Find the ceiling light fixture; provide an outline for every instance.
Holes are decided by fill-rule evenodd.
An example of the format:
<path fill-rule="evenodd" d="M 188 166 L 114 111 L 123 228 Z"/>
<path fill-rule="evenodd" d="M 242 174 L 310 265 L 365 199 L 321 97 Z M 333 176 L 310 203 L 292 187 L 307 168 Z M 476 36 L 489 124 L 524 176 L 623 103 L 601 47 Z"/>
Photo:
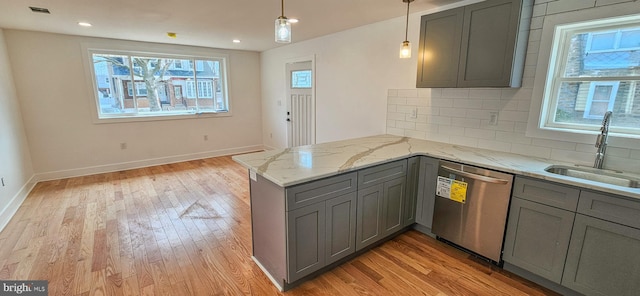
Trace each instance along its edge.
<path fill-rule="evenodd" d="M 91 23 L 85 22 L 78 22 L 79 27 L 80 26 L 87 27 L 91 27 L 92 25 Z"/>
<path fill-rule="evenodd" d="M 275 21 L 275 41 L 278 43 L 291 43 L 291 26 L 287 18 L 284 14 L 284 0 L 281 0 L 281 15 Z"/>
<path fill-rule="evenodd" d="M 289 23 L 294 24 L 299 22 L 299 20 L 295 18 L 289 18 L 288 21 Z"/>
<path fill-rule="evenodd" d="M 414 1 L 415 0 L 401 0 L 404 2 L 402 3 L 407 3 L 406 28 L 405 26 L 405 39 L 401 44 L 399 55 L 400 58 L 410 58 L 411 56 L 411 45 L 409 41 L 408 40 L 408 31 L 409 13 L 409 9 L 410 3 Z"/>
<path fill-rule="evenodd" d="M 235 43 L 239 43 L 242 41 L 238 39 L 233 39 L 232 42 Z"/>

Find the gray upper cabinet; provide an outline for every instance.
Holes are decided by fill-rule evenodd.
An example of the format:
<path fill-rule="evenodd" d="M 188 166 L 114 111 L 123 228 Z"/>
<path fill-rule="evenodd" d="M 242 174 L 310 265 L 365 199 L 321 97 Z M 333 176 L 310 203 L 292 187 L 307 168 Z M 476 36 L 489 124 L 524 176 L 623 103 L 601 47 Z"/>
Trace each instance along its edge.
<path fill-rule="evenodd" d="M 435 197 L 439 160 L 434 158 L 426 157 L 421 157 L 420 160 L 419 184 L 416 207 L 416 221 L 417 223 L 430 229 L 432 225 Z"/>
<path fill-rule="evenodd" d="M 523 73 L 532 11 L 532 0 L 490 0 L 455 9 L 423 16 L 421 20 L 421 27 L 418 60 L 417 87 L 520 87 Z"/>

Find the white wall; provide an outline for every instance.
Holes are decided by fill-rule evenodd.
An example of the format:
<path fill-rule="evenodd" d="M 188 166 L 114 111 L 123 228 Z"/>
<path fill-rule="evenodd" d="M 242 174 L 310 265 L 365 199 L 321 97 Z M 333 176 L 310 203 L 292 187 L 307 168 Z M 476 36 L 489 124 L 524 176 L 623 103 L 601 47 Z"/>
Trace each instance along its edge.
<path fill-rule="evenodd" d="M 5 30 L 7 46 L 18 96 L 20 101 L 34 169 L 40 179 L 49 179 L 102 172 L 253 150 L 262 148 L 260 85 L 260 55 L 256 52 L 222 50 L 115 40 L 15 30 Z M 83 59 L 82 43 L 128 46 L 151 47 L 155 49 L 183 50 L 187 53 L 196 49 L 200 52 L 224 53 L 229 55 L 229 92 L 233 116 L 226 117 L 121 123 L 93 124 L 91 100 L 94 100 L 93 91 L 87 82 Z M 122 151 L 119 144 L 127 142 L 128 149 Z M 208 141 L 204 141 L 204 135 L 208 135 Z"/>
<path fill-rule="evenodd" d="M 33 170 L 29 151 L 29 147 L 25 133 L 19 103 L 15 89 L 7 52 L 4 31 L 0 28 L 0 177 L 4 178 L 4 186 L 0 185 L 0 231 L 6 225 L 33 186 Z"/>
<path fill-rule="evenodd" d="M 413 54 L 411 59 L 398 59 L 399 49 L 405 33 L 405 17 L 380 22 L 262 52 L 261 56 L 262 72 L 263 132 L 264 145 L 272 147 L 286 147 L 286 137 L 285 64 L 287 60 L 305 56 L 316 55 L 316 139 L 317 143 L 385 133 L 386 95 L 389 88 L 406 88 L 415 87 L 417 53 L 420 16 L 428 12 L 417 12 L 410 15 L 409 39 L 412 43 Z M 304 26 L 302 22 L 292 27 L 294 41 L 296 26 Z M 478 1 L 461 1 L 457 6 Z M 444 6 L 437 10 L 449 9 L 452 6 Z M 280 107 L 277 100 L 281 101 Z"/>

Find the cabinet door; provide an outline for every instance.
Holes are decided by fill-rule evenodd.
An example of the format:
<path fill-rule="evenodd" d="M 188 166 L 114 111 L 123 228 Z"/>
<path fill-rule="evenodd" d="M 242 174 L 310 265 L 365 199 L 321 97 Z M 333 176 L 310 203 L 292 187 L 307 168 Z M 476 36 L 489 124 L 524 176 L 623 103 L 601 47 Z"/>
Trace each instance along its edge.
<path fill-rule="evenodd" d="M 574 219 L 575 213 L 529 201 L 517 198 L 512 198 L 504 246 L 503 260 L 557 283 L 561 282 L 570 237 Z"/>
<path fill-rule="evenodd" d="M 326 256 L 325 265 L 328 265 L 355 252 L 356 210 L 356 204 L 357 194 L 354 192 L 349 194 L 326 201 Z"/>
<path fill-rule="evenodd" d="M 420 157 L 413 157 L 408 159 L 408 168 L 407 175 L 405 200 L 404 207 L 403 222 L 403 226 L 408 226 L 415 222 L 416 218 L 416 209 L 417 197 L 419 185 L 420 161 Z"/>
<path fill-rule="evenodd" d="M 465 7 L 458 76 L 458 87 L 488 87 L 509 86 L 515 46 L 516 37 L 518 30 L 521 0 L 494 0 L 479 3 Z"/>
<path fill-rule="evenodd" d="M 405 177 L 401 177 L 384 183 L 383 190 L 383 212 L 382 210 L 383 217 L 381 220 L 383 227 L 383 236 L 393 233 L 403 228 L 404 224 L 403 213 L 403 206 L 405 197 L 406 183 Z"/>
<path fill-rule="evenodd" d="M 326 215 L 325 210 L 325 202 L 321 202 L 287 212 L 287 226 L 288 264 L 288 282 L 291 283 L 325 266 L 325 219 Z"/>
<path fill-rule="evenodd" d="M 459 8 L 422 16 L 421 21 L 420 38 L 418 58 L 417 87 L 456 87 L 458 76 L 458 70 L 464 10 L 464 7 Z"/>
<path fill-rule="evenodd" d="M 640 288 L 640 229 L 630 227 L 586 216 L 581 214 L 577 214 L 572 235 L 562 282 L 563 285 L 586 295 L 638 295 Z"/>
<path fill-rule="evenodd" d="M 432 228 L 433 213 L 434 209 L 435 197 L 439 160 L 428 157 L 421 157 L 419 179 L 420 181 L 417 200 L 416 222 L 428 228 Z"/>
<path fill-rule="evenodd" d="M 359 250 L 373 243 L 382 238 L 382 225 L 383 189 L 383 184 L 379 184 L 377 185 L 358 190 L 357 199 L 357 206 L 356 223 L 357 227 L 356 234 L 356 250 Z"/>

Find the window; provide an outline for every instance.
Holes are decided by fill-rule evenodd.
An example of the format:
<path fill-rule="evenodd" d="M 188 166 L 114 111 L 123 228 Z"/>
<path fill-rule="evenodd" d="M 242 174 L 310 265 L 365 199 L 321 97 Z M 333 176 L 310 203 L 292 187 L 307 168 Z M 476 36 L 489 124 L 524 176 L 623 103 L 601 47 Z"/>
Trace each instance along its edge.
<path fill-rule="evenodd" d="M 312 71 L 310 70 L 294 70 L 296 71 L 291 71 L 291 88 L 297 89 L 310 88 L 312 87 Z"/>
<path fill-rule="evenodd" d="M 591 21 L 586 21 L 556 26 L 544 93 L 543 110 L 540 119 L 540 128 L 579 132 L 599 129 L 605 112 L 612 111 L 611 131 L 624 135 L 640 135 L 640 16 L 634 16 Z"/>
<path fill-rule="evenodd" d="M 165 116 L 180 116 L 204 113 L 228 113 L 228 99 L 226 84 L 225 57 L 194 57 L 176 56 L 168 54 L 145 54 L 96 50 L 88 50 L 91 59 L 98 114 L 99 119 Z"/>

